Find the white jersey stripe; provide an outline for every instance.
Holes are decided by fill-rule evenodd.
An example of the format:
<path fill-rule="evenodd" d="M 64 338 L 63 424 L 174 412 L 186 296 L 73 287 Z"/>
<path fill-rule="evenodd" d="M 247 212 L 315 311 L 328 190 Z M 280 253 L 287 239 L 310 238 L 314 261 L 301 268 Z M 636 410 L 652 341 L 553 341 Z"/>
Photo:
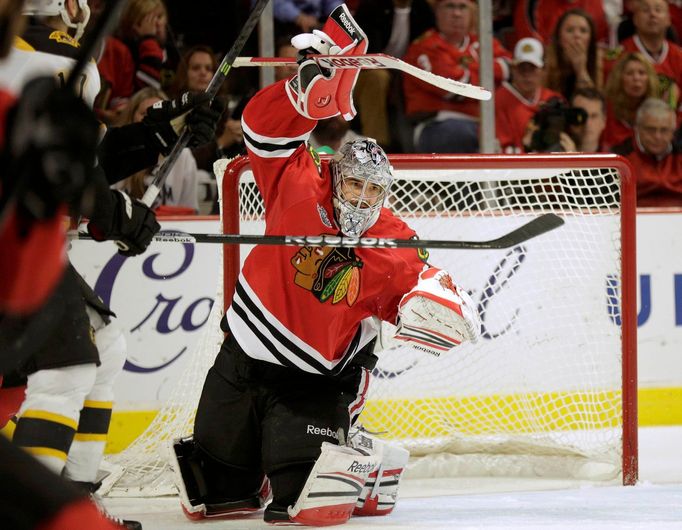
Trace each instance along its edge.
<path fill-rule="evenodd" d="M 251 357 L 282 365 L 294 365 L 307 372 L 329 374 L 340 369 L 339 363 L 345 364 L 350 360 L 350 356 L 334 361 L 327 360 L 324 356 L 284 327 L 263 305 L 248 284 L 243 276 L 240 276 L 234 296 L 232 304 L 228 310 L 227 319 L 231 331 L 246 353 Z"/>
<path fill-rule="evenodd" d="M 312 131 L 309 131 L 301 135 L 293 137 L 271 137 L 259 134 L 251 129 L 244 119 L 242 119 L 242 128 L 245 133 L 256 142 L 265 144 L 282 145 L 282 146 L 293 142 L 297 142 L 301 143 L 308 140 Z"/>

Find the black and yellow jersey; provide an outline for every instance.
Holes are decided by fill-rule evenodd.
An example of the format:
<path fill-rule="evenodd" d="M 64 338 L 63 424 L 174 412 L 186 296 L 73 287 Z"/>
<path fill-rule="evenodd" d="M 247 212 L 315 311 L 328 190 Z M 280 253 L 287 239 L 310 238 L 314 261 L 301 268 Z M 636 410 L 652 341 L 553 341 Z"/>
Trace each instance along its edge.
<path fill-rule="evenodd" d="M 73 67 L 80 52 L 80 47 L 77 41 L 65 32 L 55 30 L 39 23 L 32 21 L 22 36 L 15 39 L 13 48 L 6 60 L 0 63 L 0 86 L 16 94 L 20 93 L 23 86 L 30 80 L 38 76 L 54 75 L 64 84 Z M 76 85 L 79 94 L 89 106 L 93 106 L 94 100 L 100 89 L 100 78 L 95 61 L 91 60 L 82 73 Z"/>

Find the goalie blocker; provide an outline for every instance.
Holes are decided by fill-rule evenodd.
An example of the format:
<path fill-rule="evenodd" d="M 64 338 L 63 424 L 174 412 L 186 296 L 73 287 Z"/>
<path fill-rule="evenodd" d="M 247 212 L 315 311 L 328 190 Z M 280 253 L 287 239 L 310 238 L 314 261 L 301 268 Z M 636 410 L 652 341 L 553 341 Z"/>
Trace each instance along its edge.
<path fill-rule="evenodd" d="M 305 57 L 310 54 L 335 55 L 339 54 L 348 55 L 364 54 L 367 50 L 368 42 L 363 30 L 356 23 L 345 4 L 341 4 L 331 12 L 322 30 L 315 30 L 311 33 L 299 34 L 292 38 L 291 44 L 300 51 L 298 74 L 287 82 L 286 89 L 289 99 L 296 110 L 305 117 L 316 120 L 331 118 L 340 114 L 348 121 L 354 118 L 356 113 L 352 98 L 352 92 L 360 70 L 332 70 L 321 68 L 315 60 Z"/>

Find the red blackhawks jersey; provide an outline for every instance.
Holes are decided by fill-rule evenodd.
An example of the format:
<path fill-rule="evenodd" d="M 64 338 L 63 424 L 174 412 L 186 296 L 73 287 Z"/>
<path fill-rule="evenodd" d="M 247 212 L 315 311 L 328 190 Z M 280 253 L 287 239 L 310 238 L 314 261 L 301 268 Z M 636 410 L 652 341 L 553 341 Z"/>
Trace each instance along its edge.
<path fill-rule="evenodd" d="M 542 103 L 554 97 L 565 99 L 560 94 L 549 89 L 542 87 L 538 90 L 533 100 L 528 100 L 523 96 L 509 83 L 505 82 L 495 93 L 495 104 L 496 108 L 495 119 L 496 134 L 503 153 L 516 154 L 524 152 L 523 137 L 530 122 Z"/>
<path fill-rule="evenodd" d="M 635 135 L 612 149 L 614 153 L 624 156 L 632 165 L 637 182 L 637 206 L 682 206 L 682 152 L 675 144 L 671 145 L 670 150 L 667 154 L 661 157 L 655 157 L 645 151 Z"/>
<path fill-rule="evenodd" d="M 587 12 L 594 21 L 597 41 L 608 43 L 609 29 L 604 9 L 603 0 L 518 0 L 515 7 L 514 20 L 515 38 L 518 40 L 525 37 L 533 37 L 538 39 L 546 45 L 550 43 L 552 34 L 559 19 L 565 12 L 571 9 L 580 8 Z"/>
<path fill-rule="evenodd" d="M 436 29 L 431 29 L 414 41 L 410 46 L 404 58 L 405 61 L 435 74 L 462 82 L 479 85 L 479 43 L 476 34 L 467 35 L 460 47 L 452 46 Z M 410 76 L 403 76 L 403 82 L 407 114 L 426 112 L 451 111 L 478 117 L 480 105 L 477 100 L 455 95 Z M 511 60 L 511 55 L 497 40 L 493 38 L 494 77 L 496 84 L 510 77 L 506 60 Z"/>
<path fill-rule="evenodd" d="M 8 57 L 0 63 L 0 84 L 15 94 L 19 94 L 26 83 L 37 76 L 55 76 L 61 83 L 65 83 L 75 63 L 79 53 L 80 44 L 66 33 L 57 31 L 38 23 L 30 23 L 21 37 L 16 37 L 11 51 Z M 95 63 L 92 59 L 85 67 L 77 84 L 77 92 L 91 109 L 95 99 L 100 90 L 100 77 Z"/>
<path fill-rule="evenodd" d="M 376 335 L 371 316 L 395 323 L 400 298 L 415 286 L 424 264 L 425 253 L 414 249 L 388 249 L 272 246 L 261 245 L 254 248 L 245 260 L 227 316 L 230 331 L 247 355 L 253 358 L 309 372 L 329 375 L 340 372 L 355 353 Z M 262 90 L 252 98 L 243 113 L 242 128 L 255 179 L 265 203 L 266 235 L 340 235 L 334 220 L 331 174 L 327 164 L 309 149 L 306 142 L 316 122 L 299 115 L 291 105 L 282 81 Z M 365 233 L 363 237 L 412 238 L 416 233 L 384 207 L 377 222 Z"/>
<path fill-rule="evenodd" d="M 632 127 L 633 126 L 623 120 L 616 117 L 615 113 L 611 104 L 607 104 L 607 115 L 605 127 L 601 137 L 601 144 L 604 149 L 609 150 L 613 147 L 623 142 L 632 136 L 634 132 Z"/>
<path fill-rule="evenodd" d="M 676 84 L 678 88 L 682 88 L 682 47 L 670 41 L 664 41 L 662 51 L 658 57 L 654 58 L 645 47 L 637 35 L 622 41 L 622 50 L 626 52 L 639 52 L 649 61 L 658 75 L 661 89 L 665 92 L 670 92 L 670 86 Z"/>

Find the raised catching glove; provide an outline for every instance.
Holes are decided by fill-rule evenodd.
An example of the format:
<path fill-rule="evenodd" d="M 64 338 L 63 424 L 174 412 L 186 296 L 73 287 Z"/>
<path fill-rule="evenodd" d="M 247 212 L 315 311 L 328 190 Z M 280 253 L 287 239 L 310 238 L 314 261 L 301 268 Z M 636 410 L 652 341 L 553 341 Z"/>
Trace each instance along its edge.
<path fill-rule="evenodd" d="M 435 268 L 429 268 L 420 273 L 417 285 L 400 300 L 398 313 L 399 322 L 395 337 L 397 339 L 407 341 L 415 348 L 438 356 L 465 341 L 476 342 L 480 334 L 481 324 L 475 305 L 468 293 L 454 283 L 449 272 Z"/>
<path fill-rule="evenodd" d="M 119 241 L 128 247 L 124 250 L 120 248 L 119 253 L 125 256 L 135 256 L 144 252 L 155 234 L 160 230 L 160 226 L 153 211 L 140 201 L 131 199 L 128 195 L 120 191 L 110 190 L 110 203 L 103 207 L 98 204 L 97 211 L 87 226 L 88 232 L 96 241 L 113 240 Z"/>
<path fill-rule="evenodd" d="M 154 145 L 162 155 L 168 155 L 177 141 L 185 126 L 187 126 L 191 134 L 190 145 L 201 145 L 207 143 L 215 138 L 216 126 L 224 110 L 224 105 L 217 98 L 212 101 L 207 93 L 185 92 L 175 99 L 159 101 L 147 109 L 146 114 L 142 122 L 147 126 L 150 137 Z"/>
<path fill-rule="evenodd" d="M 60 205 L 67 204 L 75 211 L 82 212 L 85 193 L 90 184 L 96 157 L 96 150 L 99 139 L 99 125 L 93 113 L 84 102 L 73 93 L 59 87 L 53 77 L 40 77 L 27 83 L 18 102 L 8 115 L 6 162 L 1 172 L 1 186 L 5 193 L 14 193 L 19 215 L 38 220 L 53 218 Z"/>
<path fill-rule="evenodd" d="M 352 54 L 360 42 L 364 42 L 362 49 L 366 50 L 366 37 L 351 15 L 346 6 L 342 4 L 333 10 L 322 29 L 298 35 L 291 40 L 292 45 L 299 50 L 299 63 L 298 74 L 287 83 L 287 92 L 296 110 L 305 117 L 316 120 L 330 118 L 342 113 L 346 117 L 349 108 L 353 108 L 352 95 L 354 80 L 350 77 L 344 82 L 344 71 L 323 69 L 312 59 L 307 58 L 307 54 L 335 55 L 342 54 Z M 354 76 L 358 72 L 350 71 Z"/>

